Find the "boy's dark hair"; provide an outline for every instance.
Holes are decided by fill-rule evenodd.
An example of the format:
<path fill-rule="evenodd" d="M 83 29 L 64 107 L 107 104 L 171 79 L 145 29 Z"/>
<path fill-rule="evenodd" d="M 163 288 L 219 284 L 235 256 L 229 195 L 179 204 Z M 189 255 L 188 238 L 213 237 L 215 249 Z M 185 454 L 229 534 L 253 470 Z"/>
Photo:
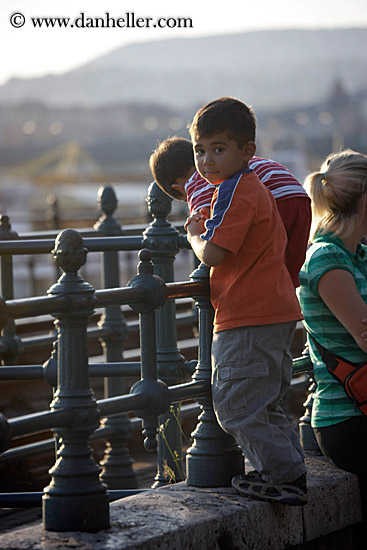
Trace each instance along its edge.
<path fill-rule="evenodd" d="M 252 108 L 248 106 L 240 100 L 230 97 L 222 97 L 207 104 L 198 110 L 189 129 L 191 138 L 196 140 L 200 137 L 210 137 L 220 132 L 228 131 L 229 138 L 235 140 L 240 148 L 249 141 L 255 141 L 256 131 L 256 118 Z"/>
<path fill-rule="evenodd" d="M 173 198 L 180 199 L 180 193 L 171 187 L 177 178 L 185 177 L 194 166 L 194 156 L 192 144 L 189 140 L 175 136 L 162 141 L 151 155 L 149 161 L 149 165 L 154 178 L 159 187 L 167 194 Z"/>

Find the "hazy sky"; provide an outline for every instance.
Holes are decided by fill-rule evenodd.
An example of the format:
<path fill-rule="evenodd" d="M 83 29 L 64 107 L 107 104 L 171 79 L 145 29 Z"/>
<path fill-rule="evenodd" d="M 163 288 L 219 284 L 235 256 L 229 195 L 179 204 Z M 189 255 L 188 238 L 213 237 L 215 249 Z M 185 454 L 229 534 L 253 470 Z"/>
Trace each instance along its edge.
<path fill-rule="evenodd" d="M 178 37 L 190 37 L 210 34 L 249 31 L 276 28 L 302 28 L 367 27 L 367 0 L 226 0 L 219 2 L 204 0 L 184 0 L 180 2 L 165 0 L 1 0 L 0 11 L 0 39 L 1 49 L 0 84 L 12 76 L 33 76 L 49 73 L 59 73 L 75 67 L 127 43 Z M 172 28 L 76 28 L 81 22 L 80 15 L 84 11 L 84 21 L 97 17 L 106 18 L 105 13 L 116 19 L 126 18 L 126 13 L 134 13 L 136 18 L 152 18 L 151 26 L 159 18 L 191 17 L 193 28 Z M 70 25 L 79 17 L 78 23 L 72 28 L 34 28 L 31 20 L 35 17 L 57 17 L 70 18 Z M 14 17 L 15 25 L 20 25 L 24 15 L 24 25 L 18 28 L 11 26 L 10 18 L 13 13 L 20 14 Z"/>

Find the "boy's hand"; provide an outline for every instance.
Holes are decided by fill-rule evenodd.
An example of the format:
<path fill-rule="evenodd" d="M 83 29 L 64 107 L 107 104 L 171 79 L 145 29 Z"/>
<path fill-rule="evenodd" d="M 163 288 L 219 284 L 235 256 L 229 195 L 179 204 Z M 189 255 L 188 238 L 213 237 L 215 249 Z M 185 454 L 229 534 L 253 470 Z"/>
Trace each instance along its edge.
<path fill-rule="evenodd" d="M 209 219 L 210 213 L 210 209 L 207 207 L 201 207 L 199 211 L 202 215 L 205 220 L 208 219 Z"/>
<path fill-rule="evenodd" d="M 197 217 L 195 220 L 194 216 L 190 216 L 185 225 L 185 228 L 187 232 L 188 240 L 191 244 L 191 237 L 194 236 L 199 236 L 203 233 L 205 232 L 204 220 L 201 218 L 197 219 Z"/>
<path fill-rule="evenodd" d="M 196 212 L 195 212 L 188 217 L 185 223 L 184 227 L 186 231 L 191 222 L 204 222 L 209 216 L 209 212 L 207 208 L 203 208 Z M 205 230 L 201 231 L 204 232 L 204 231 Z"/>
<path fill-rule="evenodd" d="M 190 243 L 193 250 L 199 260 L 209 267 L 213 267 L 221 263 L 227 254 L 227 250 L 213 243 L 201 239 L 200 236 L 206 231 L 205 222 L 209 217 L 209 209 L 203 207 L 199 212 L 195 212 L 186 220 L 185 227 L 187 234 L 188 242 Z"/>
<path fill-rule="evenodd" d="M 225 249 L 213 243 L 201 239 L 201 235 L 205 232 L 204 220 L 196 221 L 191 220 L 187 228 L 187 238 L 197 258 L 206 265 L 210 267 L 215 267 L 223 261 L 228 251 Z"/>

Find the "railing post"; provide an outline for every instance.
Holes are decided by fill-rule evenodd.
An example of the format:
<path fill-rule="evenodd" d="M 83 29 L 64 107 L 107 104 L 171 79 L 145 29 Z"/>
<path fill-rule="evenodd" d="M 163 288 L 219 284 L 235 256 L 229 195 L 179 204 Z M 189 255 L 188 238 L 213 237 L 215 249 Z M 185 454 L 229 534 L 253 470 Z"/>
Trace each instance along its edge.
<path fill-rule="evenodd" d="M 193 444 L 188 450 L 186 456 L 187 484 L 191 486 L 206 487 L 230 486 L 232 477 L 244 472 L 244 458 L 241 450 L 231 436 L 223 431 L 217 422 L 212 404 L 211 394 L 197 400 L 201 407 L 202 412 L 199 417 L 199 422 L 195 430 L 192 434 Z M 199 313 L 199 361 L 193 377 L 194 380 L 207 380 L 210 385 L 211 377 L 211 349 L 213 322 L 213 309 L 208 297 L 199 296 L 195 299 Z M 191 274 L 191 281 L 208 280 L 209 270 L 203 263 Z"/>
<path fill-rule="evenodd" d="M 142 249 L 139 254 L 138 275 L 131 279 L 128 284 L 129 287 L 143 287 L 146 292 L 146 299 L 141 303 L 131 305 L 132 309 L 139 313 L 141 360 L 141 380 L 134 385 L 129 393 L 135 394 L 144 393 L 149 395 L 150 405 L 145 409 L 135 414 L 143 419 L 144 448 L 149 451 L 156 451 L 157 445 L 158 417 L 168 409 L 169 401 L 168 389 L 166 384 L 158 379 L 156 333 L 156 320 L 155 311 L 165 303 L 167 298 L 165 285 L 162 279 L 153 275 L 153 266 L 151 262 L 151 252 L 147 249 Z"/>
<path fill-rule="evenodd" d="M 49 193 L 46 198 L 47 203 L 48 205 L 46 209 L 45 216 L 45 224 L 48 229 L 53 229 L 57 230 L 60 226 L 59 205 L 57 197 L 54 193 Z"/>
<path fill-rule="evenodd" d="M 153 217 L 153 221 L 143 234 L 145 247 L 151 250 L 154 267 L 154 273 L 159 276 L 166 282 L 174 282 L 174 262 L 176 255 L 179 251 L 178 241 L 179 233 L 166 219 L 170 212 L 172 200 L 154 183 L 149 186 L 147 199 L 149 212 Z M 182 453 L 182 439 L 180 427 L 180 404 L 173 404 L 169 412 L 158 419 L 161 427 L 158 438 L 157 473 L 153 487 L 164 485 L 169 481 L 179 482 L 185 478 Z M 169 299 L 156 316 L 157 324 L 157 358 L 159 375 L 167 385 L 175 385 L 184 381 L 184 359 L 177 347 L 176 311 L 174 299 Z"/>
<path fill-rule="evenodd" d="M 14 298 L 13 260 L 12 255 L 0 255 L 0 294 L 4 300 L 10 300 Z M 2 331 L 2 338 L 6 340 L 9 347 L 9 351 L 4 358 L 3 363 L 9 365 L 14 365 L 18 356 L 22 352 L 22 347 L 20 339 L 16 337 L 14 320 L 9 319 Z M 0 240 L 10 240 L 17 239 L 18 237 L 17 233 L 11 230 L 11 224 L 10 224 L 8 215 L 0 215 Z"/>
<path fill-rule="evenodd" d="M 53 430 L 60 441 L 56 463 L 50 471 L 51 483 L 45 488 L 43 498 L 43 520 L 45 529 L 55 531 L 95 531 L 109 527 L 109 500 L 105 485 L 99 479 L 100 469 L 92 457 L 92 450 L 88 442 L 90 436 L 98 426 L 99 413 L 89 382 L 88 370 L 87 327 L 88 318 L 93 313 L 94 301 L 94 289 L 76 273 L 85 262 L 87 251 L 83 246 L 83 240 L 76 231 L 69 229 L 61 232 L 56 239 L 53 254 L 56 263 L 64 272 L 56 284 L 49 289 L 48 293 L 52 295 L 62 295 L 69 300 L 70 306 L 65 313 L 55 313 L 55 323 L 58 330 L 58 382 L 51 410 L 72 409 L 74 416 L 73 425 Z"/>
<path fill-rule="evenodd" d="M 311 425 L 311 421 L 313 401 L 313 393 L 316 391 L 317 385 L 313 377 L 311 375 L 309 378 L 308 396 L 304 404 L 305 408 L 305 413 L 300 419 L 299 426 L 300 442 L 304 451 L 309 452 L 316 454 L 321 454 L 321 451 L 318 445 L 313 429 Z"/>
<path fill-rule="evenodd" d="M 59 230 L 61 223 L 59 212 L 59 204 L 57 196 L 53 193 L 49 193 L 46 198 L 46 201 L 48 205 L 46 209 L 45 216 L 45 224 L 47 229 L 54 230 Z M 55 279 L 57 280 L 61 274 L 59 269 L 55 263 Z"/>
<path fill-rule="evenodd" d="M 125 489 L 137 487 L 137 478 L 132 466 L 133 461 L 130 456 L 126 443 L 131 435 L 131 424 L 127 413 L 111 418 L 107 418 L 102 421 L 102 426 L 114 428 L 112 434 L 106 442 L 106 448 L 104 457 L 100 464 L 102 468 L 101 479 L 107 484 L 110 489 Z M 123 351 L 128 332 L 127 325 L 119 305 L 110 305 L 105 308 L 105 312 L 99 322 L 99 327 L 109 329 L 109 334 L 100 339 L 103 347 L 106 362 L 120 362 L 123 358 Z M 95 229 L 109 236 L 120 236 L 124 234 L 123 230 L 113 216 L 117 206 L 117 199 L 113 188 L 109 186 L 99 188 L 98 201 L 102 215 L 94 226 Z M 119 260 L 118 251 L 103 252 L 103 288 L 115 288 L 120 287 Z M 104 394 L 105 398 L 126 394 L 127 389 L 125 378 L 104 378 Z"/>

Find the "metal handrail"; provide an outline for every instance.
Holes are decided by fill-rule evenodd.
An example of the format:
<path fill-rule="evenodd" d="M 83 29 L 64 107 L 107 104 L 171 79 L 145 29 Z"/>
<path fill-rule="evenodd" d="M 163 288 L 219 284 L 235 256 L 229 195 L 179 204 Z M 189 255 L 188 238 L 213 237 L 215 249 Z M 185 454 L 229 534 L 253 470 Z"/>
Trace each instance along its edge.
<path fill-rule="evenodd" d="M 17 239 L 9 234 L 9 240 L 0 240 L 0 254 L 4 271 L 12 255 L 52 253 L 63 274 L 46 296 L 13 299 L 10 286 L 0 303 L 0 322 L 6 337 L 12 336 L 11 320 L 48 314 L 55 316 L 58 330 L 57 369 L 57 386 L 50 410 L 6 420 L 0 417 L 0 432 L 2 437 L 17 437 L 50 429 L 54 430 L 58 449 L 58 459 L 51 471 L 52 481 L 43 494 L 45 528 L 50 530 L 101 529 L 109 526 L 108 493 L 99 479 L 99 469 L 90 459 L 89 437 L 109 436 L 111 453 L 115 439 L 117 449 L 126 438 L 128 418 L 121 413 L 134 412 L 140 417 L 147 450 L 154 450 L 162 441 L 161 433 L 176 451 L 176 441 L 162 432 L 170 427 L 167 411 L 178 403 L 195 398 L 199 403 L 201 412 L 191 447 L 187 451 L 187 481 L 189 485 L 210 486 L 229 485 L 231 477 L 243 470 L 243 456 L 235 441 L 219 427 L 214 414 L 210 393 L 211 366 L 210 353 L 213 313 L 209 298 L 208 270 L 202 265 L 192 274 L 190 282 L 171 282 L 173 260 L 178 250 L 188 242 L 165 220 L 169 210 L 162 197 L 153 195 L 161 191 L 152 189 L 149 204 L 158 205 L 152 225 L 139 237 L 121 236 L 121 228 L 111 221 L 111 202 L 106 210 L 106 216 L 99 226 L 99 237 L 82 237 L 73 230 L 65 230 L 55 239 Z M 141 348 L 141 363 L 128 363 L 127 371 L 136 373 L 139 366 L 141 377 L 128 394 L 109 394 L 103 399 L 95 401 L 89 383 L 89 375 L 106 372 L 111 376 L 123 368 L 123 363 L 107 359 L 105 364 L 97 363 L 88 366 L 87 341 L 87 322 L 94 309 L 102 307 L 111 312 L 107 322 L 101 323 L 106 339 L 109 333 L 123 340 L 123 329 L 114 308 L 126 304 L 139 313 Z M 198 362 L 191 381 L 182 383 L 183 359 L 178 352 L 171 326 L 176 324 L 172 315 L 174 299 L 194 296 L 198 310 L 199 342 Z M 105 266 L 106 289 L 96 291 L 78 276 L 78 271 L 84 263 L 87 250 L 115 254 L 110 264 Z M 151 250 L 141 252 L 137 276 L 132 279 L 127 287 L 122 287 L 108 275 L 118 266 L 115 253 L 121 250 L 135 250 L 145 245 Z M 12 369 L 38 376 L 44 373 L 45 367 L 39 365 L 5 366 L 4 375 L 11 375 Z M 296 372 L 304 372 L 309 366 L 308 359 L 301 358 L 295 365 Z M 158 368 L 167 364 L 166 384 L 158 380 Z M 113 471 L 113 459 L 108 469 L 102 473 L 103 482 Z M 95 510 L 91 517 L 84 517 L 83 512 L 86 508 Z M 157 450 L 162 465 L 164 449 L 162 445 Z M 5 452 L 4 458 L 18 452 L 11 450 Z M 106 232 L 115 236 L 106 236 L 104 232 L 109 222 L 111 228 Z M 115 324 L 120 332 L 112 333 Z M 108 451 L 103 462 L 109 462 Z M 156 266 L 154 276 L 152 258 Z M 181 476 L 179 467 L 174 471 Z M 159 470 L 156 480 L 161 481 Z M 161 313 L 155 313 L 161 307 Z"/>

